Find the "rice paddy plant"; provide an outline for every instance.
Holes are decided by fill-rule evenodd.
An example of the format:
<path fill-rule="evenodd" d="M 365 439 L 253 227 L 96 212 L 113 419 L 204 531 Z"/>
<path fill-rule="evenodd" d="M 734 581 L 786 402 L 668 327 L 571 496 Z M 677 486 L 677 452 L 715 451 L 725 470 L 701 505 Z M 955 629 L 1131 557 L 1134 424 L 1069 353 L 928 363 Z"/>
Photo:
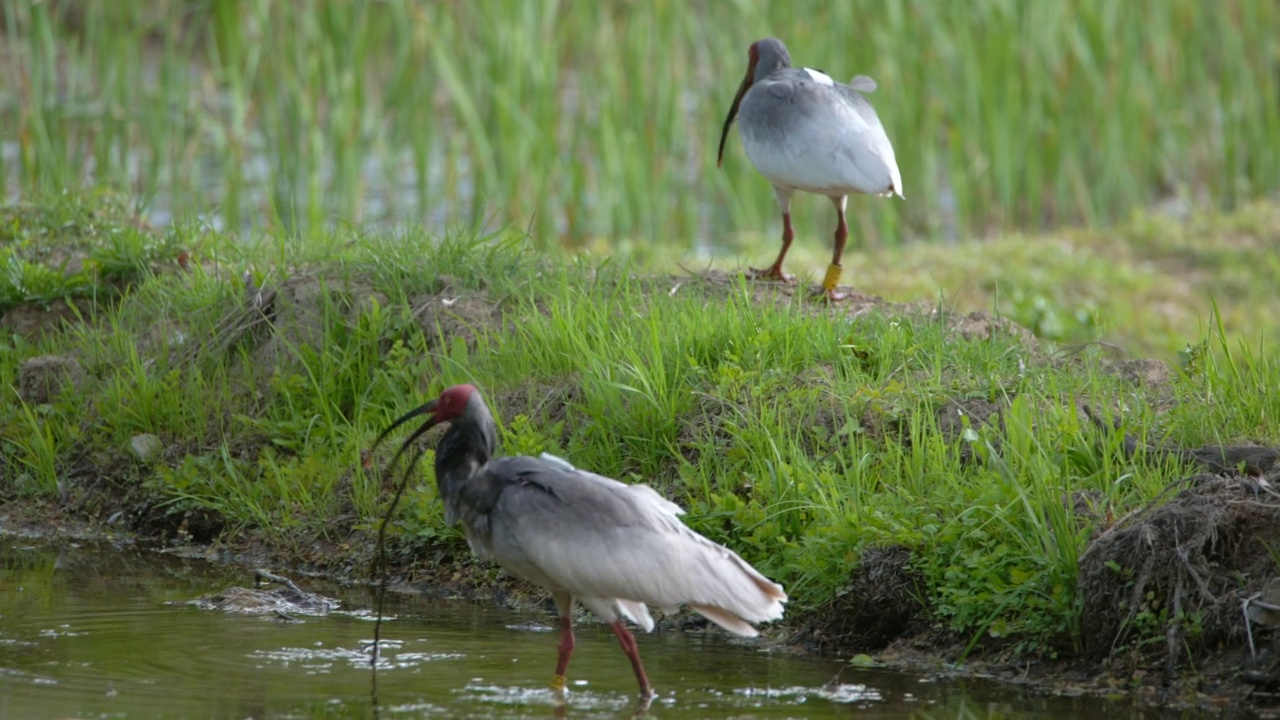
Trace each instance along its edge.
<path fill-rule="evenodd" d="M 751 169 L 735 137 L 721 171 L 713 163 L 719 126 L 745 66 L 747 44 L 772 34 L 788 42 L 796 63 L 825 69 L 841 79 L 865 72 L 879 81 L 874 102 L 898 151 L 907 201 L 855 198 L 851 215 L 856 242 L 893 244 L 903 239 L 982 235 L 995 230 L 1112 221 L 1169 196 L 1227 205 L 1276 191 L 1280 176 L 1280 89 L 1273 81 L 1280 10 L 1271 2 L 1174 0 L 1153 4 L 1076 0 L 1058 3 L 981 2 L 960 4 L 931 0 L 698 3 L 408 2 L 303 3 L 287 0 L 38 3 L 4 0 L 0 14 L 6 59 L 0 93 L 1 173 L 11 194 L 104 185 L 129 191 L 161 222 L 193 212 L 236 232 L 268 222 L 284 229 L 323 226 L 334 220 L 420 222 L 436 230 L 458 222 L 526 227 L 537 243 L 590 247 L 736 248 L 743 237 L 776 236 L 778 220 L 768 184 Z M 798 200 L 795 217 L 801 238 L 828 237 L 833 219 L 824 200 Z"/>

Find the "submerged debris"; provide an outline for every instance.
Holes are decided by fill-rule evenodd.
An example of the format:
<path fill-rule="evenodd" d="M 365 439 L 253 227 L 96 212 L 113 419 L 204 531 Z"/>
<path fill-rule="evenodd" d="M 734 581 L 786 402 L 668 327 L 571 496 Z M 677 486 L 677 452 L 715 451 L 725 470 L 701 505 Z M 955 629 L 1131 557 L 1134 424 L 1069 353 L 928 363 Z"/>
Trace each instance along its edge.
<path fill-rule="evenodd" d="M 249 614 L 274 614 L 284 619 L 292 620 L 294 614 L 318 616 L 337 609 L 340 603 L 336 600 L 318 594 L 305 592 L 289 579 L 258 568 L 255 574 L 255 589 L 234 586 L 190 600 L 186 603 L 204 609 Z M 264 590 L 257 586 L 263 581 L 278 583 L 284 586 L 271 590 Z"/>

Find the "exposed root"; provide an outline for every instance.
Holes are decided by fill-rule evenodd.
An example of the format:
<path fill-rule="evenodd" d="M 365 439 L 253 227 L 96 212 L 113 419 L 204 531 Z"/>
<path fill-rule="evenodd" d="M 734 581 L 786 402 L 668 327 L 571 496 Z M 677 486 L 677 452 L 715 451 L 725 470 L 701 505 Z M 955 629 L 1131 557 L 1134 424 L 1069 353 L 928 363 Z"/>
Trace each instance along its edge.
<path fill-rule="evenodd" d="M 826 607 L 817 611 L 801 635 L 802 639 L 822 649 L 838 648 L 845 651 L 864 652 L 879 650 L 900 638 L 923 629 L 927 624 L 927 610 L 920 600 L 924 592 L 924 580 L 911 565 L 912 555 L 908 548 L 901 546 L 869 547 L 864 553 L 848 584 Z"/>
<path fill-rule="evenodd" d="M 1168 681 L 1176 677 L 1179 660 L 1193 655 L 1192 649 L 1252 645 L 1255 628 L 1248 622 L 1248 608 L 1277 572 L 1274 553 L 1280 549 L 1280 501 L 1269 492 L 1268 482 L 1245 477 L 1201 474 L 1171 486 L 1182 488 L 1172 500 L 1159 506 L 1153 505 L 1126 516 L 1093 541 L 1080 560 L 1080 585 L 1084 602 L 1083 615 L 1084 635 L 1090 652 L 1101 657 L 1127 651 L 1145 655 L 1145 639 L 1162 630 L 1164 635 L 1164 668 Z"/>

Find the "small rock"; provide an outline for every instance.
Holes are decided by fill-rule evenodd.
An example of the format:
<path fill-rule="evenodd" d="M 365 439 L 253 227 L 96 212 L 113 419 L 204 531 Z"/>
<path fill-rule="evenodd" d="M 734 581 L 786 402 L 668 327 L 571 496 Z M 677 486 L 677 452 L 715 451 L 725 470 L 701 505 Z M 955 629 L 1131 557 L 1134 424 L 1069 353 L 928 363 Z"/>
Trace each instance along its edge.
<path fill-rule="evenodd" d="M 45 404 L 67 389 L 77 390 L 83 385 L 84 373 L 78 361 L 74 357 L 57 355 L 47 355 L 28 359 L 19 367 L 18 390 L 20 398 L 28 404 Z"/>
<path fill-rule="evenodd" d="M 62 269 L 62 273 L 64 277 L 70 277 L 84 272 L 85 268 L 85 261 L 86 257 L 82 255 L 74 255 L 68 258 Z"/>
<path fill-rule="evenodd" d="M 142 462 L 149 462 L 155 459 L 164 450 L 164 445 L 160 438 L 156 435 L 147 433 L 133 436 L 130 441 L 130 445 L 133 452 Z"/>
<path fill-rule="evenodd" d="M 318 594 L 302 593 L 291 588 L 279 588 L 271 591 L 233 586 L 220 592 L 207 594 L 186 603 L 202 609 L 219 610 L 230 613 L 257 614 L 283 614 L 292 613 L 316 616 L 324 615 L 340 606 L 338 601 Z"/>
<path fill-rule="evenodd" d="M 856 654 L 847 662 L 850 666 L 858 668 L 870 668 L 875 667 L 879 664 L 870 655 L 866 654 Z"/>

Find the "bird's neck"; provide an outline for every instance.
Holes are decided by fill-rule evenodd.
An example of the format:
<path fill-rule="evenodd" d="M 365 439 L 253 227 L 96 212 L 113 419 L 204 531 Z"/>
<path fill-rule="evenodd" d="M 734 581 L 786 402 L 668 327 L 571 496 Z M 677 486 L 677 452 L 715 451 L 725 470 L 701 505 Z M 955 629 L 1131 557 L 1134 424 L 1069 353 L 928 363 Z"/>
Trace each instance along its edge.
<path fill-rule="evenodd" d="M 446 508 L 446 520 L 451 523 L 456 521 L 463 488 L 472 477 L 488 463 L 496 448 L 496 429 L 491 419 L 470 417 L 464 416 L 454 422 L 438 444 L 436 452 L 435 463 L 438 492 Z"/>
<path fill-rule="evenodd" d="M 762 81 L 770 75 L 778 70 L 791 67 L 790 58 L 774 58 L 767 60 L 761 60 L 756 66 L 754 76 L 754 81 L 758 82 Z"/>

